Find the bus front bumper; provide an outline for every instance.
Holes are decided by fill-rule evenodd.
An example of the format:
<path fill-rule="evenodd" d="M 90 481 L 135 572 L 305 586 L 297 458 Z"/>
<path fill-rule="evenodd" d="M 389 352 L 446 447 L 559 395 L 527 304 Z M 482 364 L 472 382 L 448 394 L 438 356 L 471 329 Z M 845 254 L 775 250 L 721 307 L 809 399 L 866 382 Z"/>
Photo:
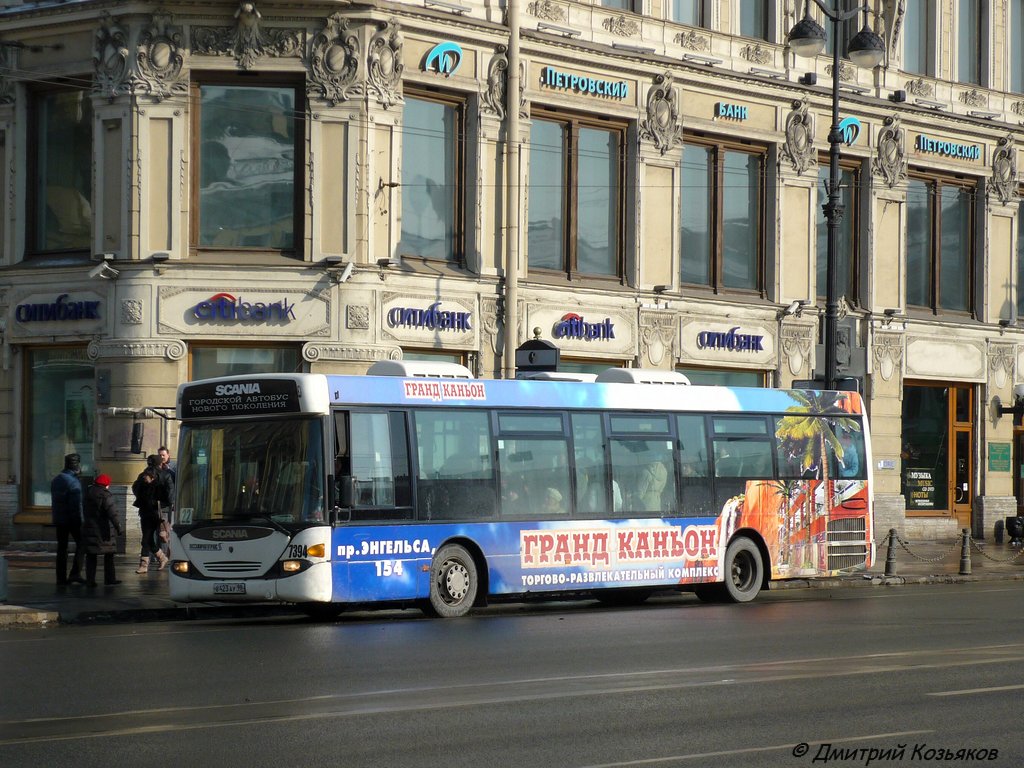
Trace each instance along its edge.
<path fill-rule="evenodd" d="M 301 573 L 281 578 L 246 578 L 234 579 L 186 578 L 172 572 L 169 577 L 170 596 L 172 600 L 183 603 L 200 602 L 330 602 L 332 594 L 331 562 L 315 563 Z"/>

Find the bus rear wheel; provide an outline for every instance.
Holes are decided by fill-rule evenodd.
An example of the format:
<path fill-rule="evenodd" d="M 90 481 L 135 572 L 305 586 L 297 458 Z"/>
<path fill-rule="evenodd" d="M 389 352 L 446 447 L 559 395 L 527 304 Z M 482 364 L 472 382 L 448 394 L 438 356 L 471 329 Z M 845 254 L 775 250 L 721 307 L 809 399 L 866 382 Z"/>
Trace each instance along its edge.
<path fill-rule="evenodd" d="M 436 554 L 431 566 L 429 604 L 430 612 L 440 617 L 451 618 L 463 616 L 470 610 L 476 600 L 479 582 L 475 561 L 466 549 L 458 545 L 444 545 Z"/>
<path fill-rule="evenodd" d="M 723 566 L 725 577 L 722 596 L 728 602 L 740 603 L 752 601 L 759 594 L 764 574 L 762 557 L 758 547 L 748 538 L 740 537 L 731 542 L 727 548 Z"/>

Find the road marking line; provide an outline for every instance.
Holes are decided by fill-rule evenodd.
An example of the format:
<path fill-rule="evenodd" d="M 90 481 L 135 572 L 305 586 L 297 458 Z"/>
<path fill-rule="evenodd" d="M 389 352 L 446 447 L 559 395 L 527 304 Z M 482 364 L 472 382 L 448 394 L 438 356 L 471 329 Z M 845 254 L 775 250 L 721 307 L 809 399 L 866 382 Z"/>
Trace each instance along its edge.
<path fill-rule="evenodd" d="M 965 695 L 1006 691 L 1024 689 L 1024 684 L 1012 685 L 983 688 L 967 689 L 927 693 L 926 695 L 939 697 Z"/>
<path fill-rule="evenodd" d="M 791 743 L 769 746 L 678 755 L 586 766 L 580 768 L 625 768 L 629 766 L 643 766 L 676 761 L 699 760 L 716 757 L 785 750 L 792 750 L 795 745 Z M 913 730 L 900 732 L 883 733 L 843 738 L 814 740 L 806 743 L 810 745 L 834 744 L 856 742 L 886 738 L 897 738 L 905 736 L 933 733 L 933 730 Z"/>

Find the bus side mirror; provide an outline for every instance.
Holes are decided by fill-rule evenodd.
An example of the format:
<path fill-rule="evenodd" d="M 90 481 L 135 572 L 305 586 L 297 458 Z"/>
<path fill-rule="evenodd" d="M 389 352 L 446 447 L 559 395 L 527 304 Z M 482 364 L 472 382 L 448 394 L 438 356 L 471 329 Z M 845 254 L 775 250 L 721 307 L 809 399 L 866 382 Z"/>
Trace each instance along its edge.
<path fill-rule="evenodd" d="M 338 480 L 338 505 L 343 508 L 352 508 L 355 496 L 355 479 L 350 475 L 341 475 Z"/>

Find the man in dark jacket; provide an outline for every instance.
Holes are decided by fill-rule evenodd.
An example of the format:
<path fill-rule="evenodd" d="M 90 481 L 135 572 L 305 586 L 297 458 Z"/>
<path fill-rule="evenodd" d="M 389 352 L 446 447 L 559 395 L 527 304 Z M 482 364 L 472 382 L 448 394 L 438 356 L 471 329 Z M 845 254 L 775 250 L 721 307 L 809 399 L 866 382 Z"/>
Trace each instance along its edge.
<path fill-rule="evenodd" d="M 52 522 L 56 527 L 57 538 L 56 581 L 58 585 L 65 585 L 69 583 L 84 583 L 81 574 L 82 548 L 81 543 L 82 505 L 82 489 L 78 476 L 81 470 L 79 453 L 65 455 L 64 468 L 51 482 L 51 500 Z M 67 570 L 68 540 L 69 536 L 75 541 L 75 552 L 70 574 Z"/>

